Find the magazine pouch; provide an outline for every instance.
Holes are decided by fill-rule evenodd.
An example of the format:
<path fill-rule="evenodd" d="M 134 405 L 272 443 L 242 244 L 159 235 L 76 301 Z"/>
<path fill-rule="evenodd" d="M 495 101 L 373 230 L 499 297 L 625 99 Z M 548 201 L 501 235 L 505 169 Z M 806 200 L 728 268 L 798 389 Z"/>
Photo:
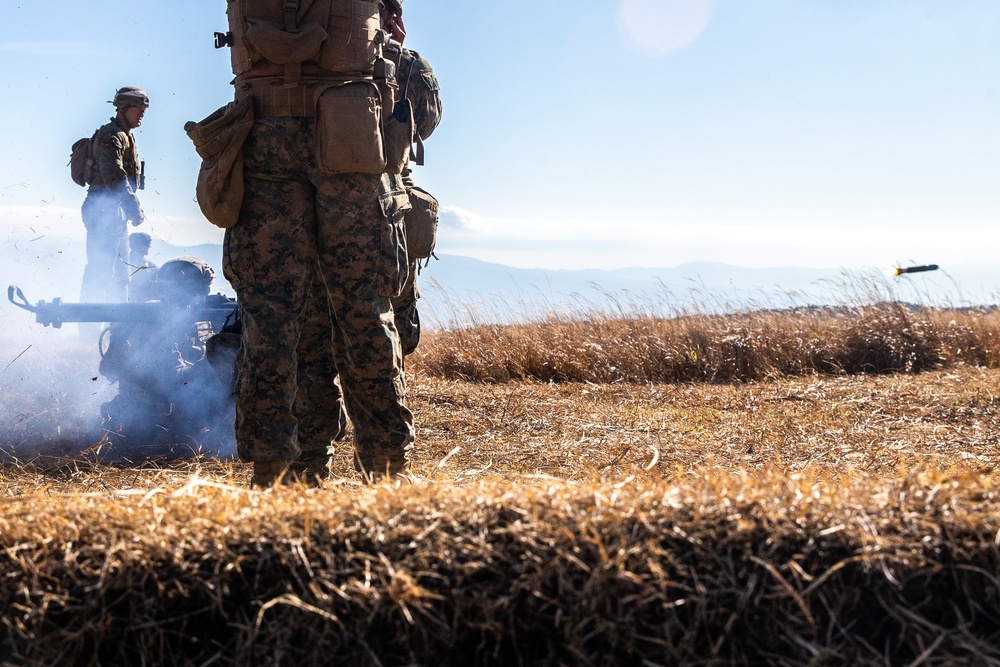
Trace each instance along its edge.
<path fill-rule="evenodd" d="M 381 113 L 380 92 L 374 81 L 362 80 L 333 85 L 322 89 L 318 93 L 316 105 L 316 159 L 319 170 L 324 174 L 359 173 L 376 174 L 384 172 L 386 166 L 381 128 Z"/>

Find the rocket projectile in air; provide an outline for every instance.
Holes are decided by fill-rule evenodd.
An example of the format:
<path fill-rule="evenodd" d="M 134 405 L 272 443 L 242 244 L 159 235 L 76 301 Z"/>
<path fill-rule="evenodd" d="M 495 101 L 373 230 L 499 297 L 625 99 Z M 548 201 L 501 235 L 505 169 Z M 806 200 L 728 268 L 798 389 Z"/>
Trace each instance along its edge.
<path fill-rule="evenodd" d="M 905 274 L 925 272 L 938 270 L 939 266 L 936 264 L 931 264 L 927 265 L 922 265 L 907 267 L 896 268 L 891 271 L 891 275 L 897 276 Z"/>

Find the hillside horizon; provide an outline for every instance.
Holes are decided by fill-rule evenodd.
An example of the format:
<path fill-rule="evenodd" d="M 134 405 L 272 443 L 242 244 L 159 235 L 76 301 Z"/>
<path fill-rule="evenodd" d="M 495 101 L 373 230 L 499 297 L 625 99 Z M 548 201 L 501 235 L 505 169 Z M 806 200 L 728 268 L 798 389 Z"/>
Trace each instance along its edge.
<path fill-rule="evenodd" d="M 856 269 L 785 266 L 760 268 L 697 260 L 672 267 L 629 267 L 614 269 L 567 269 L 521 268 L 459 255 L 440 254 L 421 269 L 420 281 L 422 316 L 427 327 L 447 326 L 474 321 L 505 321 L 529 319 L 555 314 L 636 310 L 669 314 L 691 309 L 702 310 L 760 309 L 839 304 L 851 298 L 860 284 L 878 283 L 901 300 L 925 304 L 960 306 L 990 305 L 997 302 L 996 289 L 1000 282 L 1000 269 L 990 266 L 943 267 L 937 272 L 889 278 L 883 274 L 884 267 Z M 0 275 L 6 283 L 19 285 L 32 302 L 60 297 L 67 302 L 77 302 L 84 261 L 83 248 L 66 239 L 43 238 L 25 242 L 9 242 L 0 247 L 4 270 Z M 222 246 L 218 244 L 179 246 L 154 239 L 151 257 L 158 264 L 181 255 L 194 255 L 209 263 L 217 271 L 213 290 L 234 294 L 222 274 Z"/>

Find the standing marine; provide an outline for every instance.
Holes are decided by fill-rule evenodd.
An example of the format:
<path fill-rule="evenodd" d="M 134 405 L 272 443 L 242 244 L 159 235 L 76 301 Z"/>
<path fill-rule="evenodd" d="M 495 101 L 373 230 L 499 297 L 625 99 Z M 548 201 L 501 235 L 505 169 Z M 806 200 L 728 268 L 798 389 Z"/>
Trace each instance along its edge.
<path fill-rule="evenodd" d="M 343 364 L 342 341 L 338 339 L 326 301 L 322 282 L 317 275 L 306 305 L 301 336 L 297 350 L 298 380 L 295 408 L 299 423 L 300 460 L 309 464 L 302 466 L 324 478 L 332 447 L 346 438 L 348 431 L 348 412 L 337 366 Z M 430 136 L 440 123 L 442 109 L 439 84 L 428 62 L 417 53 L 401 46 L 406 34 L 402 19 L 402 0 L 383 0 L 380 4 L 381 25 L 388 38 L 382 49 L 384 57 L 394 64 L 397 100 L 406 100 L 412 110 L 414 139 L 418 147 L 417 162 L 422 163 L 422 142 Z M 392 298 L 393 318 L 404 356 L 415 352 L 420 336 L 420 323 L 417 309 L 418 291 L 416 281 L 424 253 L 415 258 L 408 247 L 408 276 L 399 294 Z M 415 224 L 422 224 L 417 220 L 418 208 L 414 207 L 403 217 L 408 239 Z M 400 173 L 408 193 L 413 193 L 413 184 L 409 159 Z M 437 224 L 435 220 L 425 220 L 423 224 Z"/>
<path fill-rule="evenodd" d="M 127 224 L 140 225 L 145 219 L 137 194 L 143 186 L 142 164 L 139 160 L 133 130 L 139 127 L 149 106 L 149 96 L 140 88 L 128 86 L 118 90 L 112 102 L 117 112 L 109 123 L 98 129 L 89 142 L 84 179 L 89 186 L 88 194 L 82 206 L 82 218 L 87 231 L 86 249 L 87 261 L 82 281 L 81 302 L 126 302 L 130 272 Z"/>
<path fill-rule="evenodd" d="M 302 313 L 314 278 L 318 274 L 344 358 L 339 370 L 355 429 L 355 466 L 366 481 L 408 474 L 414 437 L 413 416 L 406 406 L 402 354 L 390 304 L 407 280 L 408 266 L 402 218 L 410 206 L 400 175 L 403 160 L 389 142 L 396 92 L 390 64 L 383 58 L 378 2 L 361 0 L 300 1 L 296 0 L 229 0 L 227 11 L 231 35 L 220 36 L 231 46 L 236 101 L 221 114 L 242 118 L 252 104 L 252 117 L 236 167 L 243 173 L 236 185 L 243 188 L 241 208 L 224 241 L 224 273 L 238 294 L 242 320 L 242 336 L 236 386 L 236 433 L 239 458 L 253 463 L 253 485 L 270 486 L 279 480 L 323 474 L 301 457 L 295 402 L 297 369 L 296 350 L 302 326 Z M 210 138 L 199 150 L 208 165 Z"/>

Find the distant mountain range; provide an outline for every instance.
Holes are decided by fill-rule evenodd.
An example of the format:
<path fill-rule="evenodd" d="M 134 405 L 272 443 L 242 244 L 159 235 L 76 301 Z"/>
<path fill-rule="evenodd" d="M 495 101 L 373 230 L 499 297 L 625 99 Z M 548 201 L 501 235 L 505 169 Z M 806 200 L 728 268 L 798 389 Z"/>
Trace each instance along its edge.
<path fill-rule="evenodd" d="M 857 304 L 879 296 L 912 302 L 957 305 L 983 305 L 996 303 L 996 288 L 1000 283 L 1000 267 L 967 267 L 948 273 L 943 271 L 890 278 L 877 269 L 857 270 L 802 268 L 748 268 L 709 262 L 693 262 L 670 268 L 626 268 L 614 270 L 560 270 L 516 268 L 460 256 L 442 255 L 422 268 L 419 284 L 422 294 L 422 318 L 427 326 L 450 326 L 475 322 L 506 322 L 553 315 L 637 312 L 667 316 L 683 312 L 713 312 L 742 309 L 781 308 L 808 305 Z M 77 301 L 84 261 L 82 244 L 38 239 L 29 244 L 0 245 L 0 279 L 19 284 L 32 301 L 60 296 L 66 301 Z M 159 264 L 175 256 L 190 255 L 202 258 L 216 269 L 215 290 L 233 294 L 222 275 L 222 248 L 217 243 L 185 247 L 154 241 L 151 257 Z"/>
<path fill-rule="evenodd" d="M 438 326 L 475 322 L 505 321 L 569 313 L 641 313 L 668 316 L 686 312 L 714 312 L 786 308 L 813 305 L 855 305 L 877 299 L 890 299 L 922 304 L 961 306 L 995 304 L 1000 269 L 968 267 L 950 274 L 940 271 L 893 277 L 878 269 L 855 270 L 790 267 L 774 268 L 748 268 L 712 262 L 693 262 L 670 268 L 626 268 L 614 270 L 567 270 L 521 269 L 459 256 L 443 256 L 423 269 L 419 283 L 423 297 L 422 315 Z"/>

